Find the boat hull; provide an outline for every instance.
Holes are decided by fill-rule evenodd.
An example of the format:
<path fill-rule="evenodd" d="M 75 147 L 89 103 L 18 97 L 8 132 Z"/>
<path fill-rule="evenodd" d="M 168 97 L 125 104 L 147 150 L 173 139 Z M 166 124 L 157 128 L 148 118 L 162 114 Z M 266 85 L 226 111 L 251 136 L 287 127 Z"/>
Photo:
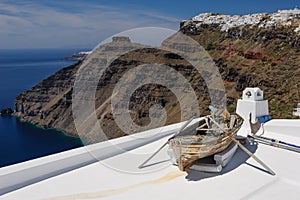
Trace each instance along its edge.
<path fill-rule="evenodd" d="M 202 158 L 213 155 L 220 152 L 224 150 L 230 145 L 232 141 L 229 136 L 227 136 L 219 138 L 215 137 L 216 138 L 205 138 L 205 136 L 181 136 L 173 139 L 169 141 L 169 147 L 173 150 L 176 161 L 180 170 L 183 171 L 187 171 L 190 166 L 192 166 L 195 161 Z"/>

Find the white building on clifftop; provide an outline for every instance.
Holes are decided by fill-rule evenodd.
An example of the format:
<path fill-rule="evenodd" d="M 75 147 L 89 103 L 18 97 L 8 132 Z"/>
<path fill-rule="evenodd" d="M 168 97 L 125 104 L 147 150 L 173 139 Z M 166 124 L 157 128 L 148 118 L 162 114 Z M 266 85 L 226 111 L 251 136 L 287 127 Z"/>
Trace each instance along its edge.
<path fill-rule="evenodd" d="M 196 22 L 196 27 L 199 28 L 203 24 L 218 24 L 221 28 L 221 30 L 226 32 L 231 28 L 243 26 L 254 26 L 258 25 L 259 28 L 277 27 L 278 25 L 283 26 L 291 26 L 291 21 L 295 18 L 300 18 L 300 9 L 296 8 L 295 9 L 285 10 L 278 10 L 277 12 L 268 14 L 269 13 L 262 13 L 243 15 L 230 15 L 220 14 L 206 13 L 202 13 L 192 18 L 192 21 Z M 300 32 L 300 28 L 299 27 L 294 30 L 296 33 Z"/>
<path fill-rule="evenodd" d="M 300 103 L 298 103 L 297 107 L 294 109 L 293 114 L 295 116 L 299 116 L 300 118 Z"/>

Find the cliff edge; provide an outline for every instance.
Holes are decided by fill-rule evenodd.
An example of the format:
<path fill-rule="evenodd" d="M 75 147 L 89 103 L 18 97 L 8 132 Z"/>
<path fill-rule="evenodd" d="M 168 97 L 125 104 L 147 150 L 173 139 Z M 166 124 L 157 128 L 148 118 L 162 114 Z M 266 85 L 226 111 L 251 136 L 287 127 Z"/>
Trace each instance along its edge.
<path fill-rule="evenodd" d="M 299 9 L 286 10 L 271 14 L 258 14 L 239 16 L 233 16 L 207 13 L 201 14 L 189 20 L 181 21 L 180 32 L 191 37 L 204 47 L 216 63 L 224 81 L 227 95 L 227 102 L 228 108 L 232 113 L 235 109 L 236 101 L 240 96 L 245 87 L 259 87 L 265 91 L 265 98 L 269 100 L 271 115 L 276 118 L 292 118 L 292 110 L 300 100 L 300 18 Z M 54 128 L 72 135 L 77 135 L 72 116 L 72 94 L 75 76 L 83 61 L 81 61 L 76 64 L 62 69 L 27 91 L 19 95 L 15 101 L 15 114 L 23 120 L 47 128 Z M 109 132 L 109 138 L 115 138 L 125 135 L 115 123 L 111 111 L 110 104 L 108 100 L 117 81 L 128 70 L 145 63 L 153 62 L 166 64 L 182 74 L 189 82 L 197 94 L 202 115 L 208 114 L 207 108 L 210 103 L 208 90 L 202 78 L 193 68 L 190 64 L 179 56 L 170 52 L 151 48 L 143 48 L 123 55 L 113 62 L 100 79 L 97 87 L 96 100 L 97 115 L 101 122 L 103 130 Z M 180 121 L 180 113 L 179 104 L 174 94 L 166 88 L 152 84 L 148 84 L 137 90 L 133 95 L 129 106 L 132 111 L 131 116 L 136 123 L 141 125 L 149 123 L 149 106 L 159 104 L 166 108 L 168 116 L 167 124 Z M 104 48 L 110 54 L 124 46 L 119 43 L 125 42 L 130 43 L 133 49 L 141 44 L 133 43 L 128 39 L 122 38 L 97 48 Z"/>

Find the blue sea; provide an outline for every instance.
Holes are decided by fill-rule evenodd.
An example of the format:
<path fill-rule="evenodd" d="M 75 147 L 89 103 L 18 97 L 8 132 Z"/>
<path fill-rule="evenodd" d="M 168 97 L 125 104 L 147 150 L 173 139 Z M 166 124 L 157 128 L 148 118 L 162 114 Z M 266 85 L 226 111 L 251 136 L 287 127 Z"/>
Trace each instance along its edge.
<path fill-rule="evenodd" d="M 85 51 L 88 49 L 24 49 L 22 50 L 0 50 L 0 109 L 8 107 L 13 108 L 13 103 L 16 96 L 21 92 L 25 91 L 57 71 L 62 68 L 75 63 L 75 61 L 70 61 L 64 60 L 64 57 L 79 51 Z M 9 165 L 36 158 L 60 152 L 82 146 L 81 140 L 78 138 L 67 136 L 60 132 L 53 130 L 45 130 L 24 122 L 19 121 L 16 117 L 8 117 L 0 116 L 0 167 Z"/>

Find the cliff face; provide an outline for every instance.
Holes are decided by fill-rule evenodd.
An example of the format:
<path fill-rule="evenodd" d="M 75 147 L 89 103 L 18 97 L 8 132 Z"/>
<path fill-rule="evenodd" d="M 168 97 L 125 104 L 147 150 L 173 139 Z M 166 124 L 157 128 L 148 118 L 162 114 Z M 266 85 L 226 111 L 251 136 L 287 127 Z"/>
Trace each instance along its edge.
<path fill-rule="evenodd" d="M 258 14 L 243 16 L 214 15 L 208 13 L 199 15 L 190 20 L 183 21 L 180 28 L 182 32 L 192 37 L 203 45 L 216 62 L 225 83 L 227 93 L 229 97 L 229 101 L 234 104 L 228 106 L 233 110 L 236 104 L 234 100 L 240 97 L 240 92 L 246 87 L 259 87 L 265 91 L 265 98 L 269 100 L 271 116 L 278 118 L 288 118 L 292 117 L 292 109 L 300 100 L 300 69 L 299 65 L 300 61 L 300 34 L 299 30 L 300 22 L 300 10 L 297 9 L 293 10 L 285 10 L 270 14 Z"/>
<path fill-rule="evenodd" d="M 35 124 L 44 128 L 53 128 L 70 133 L 76 133 L 75 128 L 73 124 L 73 119 L 71 110 L 72 94 L 72 89 L 74 82 L 75 75 L 81 63 L 77 63 L 77 64 L 64 68 L 60 70 L 51 76 L 47 78 L 32 88 L 22 93 L 16 98 L 15 102 L 15 106 L 16 116 L 20 117 L 21 120 L 29 122 Z"/>
<path fill-rule="evenodd" d="M 292 117 L 292 110 L 300 99 L 300 50 L 300 37 L 297 31 L 300 24 L 299 15 L 295 14 L 289 15 L 281 21 L 274 15 L 261 14 L 243 17 L 206 14 L 182 22 L 180 28 L 181 32 L 191 37 L 202 45 L 209 53 L 214 60 L 225 82 L 227 97 L 227 104 L 230 111 L 235 111 L 236 101 L 245 87 L 259 87 L 265 91 L 265 98 L 269 100 L 271 115 L 276 118 L 283 118 Z M 182 74 L 189 82 L 197 95 L 200 106 L 200 112 L 203 116 L 208 113 L 207 108 L 210 102 L 207 88 L 202 78 L 187 61 L 175 54 L 167 51 L 150 48 L 143 48 L 138 51 L 134 50 L 120 57 L 112 63 L 101 78 L 97 87 L 96 98 L 97 115 L 101 122 L 101 126 L 104 131 L 109 133 L 109 139 L 125 135 L 115 123 L 111 111 L 109 98 L 116 83 L 127 71 L 139 65 L 151 62 L 166 64 Z M 16 115 L 23 120 L 48 128 L 55 128 L 73 135 L 77 135 L 72 116 L 72 93 L 75 75 L 81 64 L 80 62 L 72 66 L 64 68 L 27 91 L 19 95 L 15 101 Z M 159 104 L 166 108 L 168 117 L 167 124 L 173 123 L 180 120 L 180 113 L 179 104 L 172 92 L 166 88 L 151 83 L 138 89 L 133 95 L 130 102 L 131 117 L 137 124 L 144 125 L 149 123 L 149 108 L 155 104 Z M 122 42 L 130 43 L 129 39 L 123 38 L 99 47 L 111 54 L 123 47 Z M 140 47 L 139 43 L 131 43 L 128 48 Z"/>

